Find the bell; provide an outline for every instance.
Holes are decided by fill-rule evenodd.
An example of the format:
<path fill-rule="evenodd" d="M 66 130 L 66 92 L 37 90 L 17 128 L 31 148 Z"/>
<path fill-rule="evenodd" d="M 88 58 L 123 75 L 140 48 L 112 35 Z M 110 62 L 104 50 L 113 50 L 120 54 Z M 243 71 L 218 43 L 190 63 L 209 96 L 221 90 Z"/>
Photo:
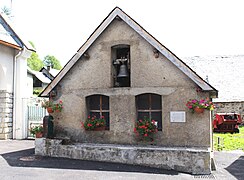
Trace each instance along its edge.
<path fill-rule="evenodd" d="M 127 68 L 125 64 L 122 64 L 120 67 L 119 74 L 116 76 L 119 78 L 128 77 L 128 72 Z"/>

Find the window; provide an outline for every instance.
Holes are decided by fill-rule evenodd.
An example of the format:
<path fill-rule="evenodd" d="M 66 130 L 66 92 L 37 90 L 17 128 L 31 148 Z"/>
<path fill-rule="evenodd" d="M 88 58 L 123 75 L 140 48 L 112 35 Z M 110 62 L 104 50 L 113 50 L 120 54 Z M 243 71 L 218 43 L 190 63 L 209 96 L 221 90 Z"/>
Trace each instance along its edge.
<path fill-rule="evenodd" d="M 137 116 L 137 119 L 143 119 L 144 116 L 146 116 L 156 121 L 157 123 L 158 130 L 162 130 L 162 105 L 161 96 L 156 94 L 143 94 L 136 96 Z"/>
<path fill-rule="evenodd" d="M 108 96 L 100 95 L 93 95 L 86 97 L 86 98 L 88 114 L 91 116 L 94 116 L 99 117 L 104 116 L 104 117 L 106 121 L 106 129 L 109 130 L 109 98 Z"/>
<path fill-rule="evenodd" d="M 113 75 L 113 86 L 116 87 L 130 87 L 130 46 L 128 45 L 115 45 L 117 46 L 113 46 L 111 50 Z"/>

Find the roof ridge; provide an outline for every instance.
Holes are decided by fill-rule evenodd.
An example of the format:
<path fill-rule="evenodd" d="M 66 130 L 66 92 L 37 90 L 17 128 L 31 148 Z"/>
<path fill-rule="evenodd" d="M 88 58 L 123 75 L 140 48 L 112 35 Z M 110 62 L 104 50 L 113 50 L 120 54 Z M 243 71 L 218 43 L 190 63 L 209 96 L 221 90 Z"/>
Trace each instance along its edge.
<path fill-rule="evenodd" d="M 185 74 L 191 79 L 200 87 L 204 90 L 207 91 L 213 91 L 216 96 L 217 96 L 217 90 L 204 80 L 197 74 L 183 61 L 179 58 L 167 48 L 163 45 L 140 25 L 133 19 L 123 11 L 123 10 L 116 6 L 100 24 L 93 32 L 86 41 L 78 50 L 74 55 L 63 68 L 56 77 L 55 80 L 57 77 L 57 80 L 51 82 L 44 90 L 40 95 L 41 96 L 47 96 L 50 91 L 55 87 L 64 76 L 74 65 L 87 50 L 93 43 L 103 32 L 114 19 L 118 16 L 129 26 L 141 36 L 150 44 L 155 48 L 183 72 Z"/>

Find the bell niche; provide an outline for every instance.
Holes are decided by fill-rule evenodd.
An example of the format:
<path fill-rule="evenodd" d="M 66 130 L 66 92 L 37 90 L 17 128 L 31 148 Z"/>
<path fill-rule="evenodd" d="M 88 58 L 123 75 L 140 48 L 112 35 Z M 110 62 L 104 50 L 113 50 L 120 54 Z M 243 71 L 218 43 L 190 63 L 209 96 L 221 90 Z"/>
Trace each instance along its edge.
<path fill-rule="evenodd" d="M 130 87 L 130 46 L 128 45 L 116 45 L 111 48 L 112 62 L 112 76 L 113 86 L 116 87 Z"/>

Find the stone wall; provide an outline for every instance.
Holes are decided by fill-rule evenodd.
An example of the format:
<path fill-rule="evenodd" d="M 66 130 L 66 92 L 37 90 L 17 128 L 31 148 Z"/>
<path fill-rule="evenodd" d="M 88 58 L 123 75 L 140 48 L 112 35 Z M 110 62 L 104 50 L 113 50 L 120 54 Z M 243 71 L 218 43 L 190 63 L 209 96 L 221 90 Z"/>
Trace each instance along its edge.
<path fill-rule="evenodd" d="M 4 90 L 0 90 L 0 139 L 8 139 L 13 138 L 13 94 L 5 91 Z"/>
<path fill-rule="evenodd" d="M 216 105 L 216 110 L 215 108 L 214 113 L 236 113 L 241 114 L 242 120 L 244 124 L 244 101 L 237 101 L 235 102 L 217 102 L 213 103 Z"/>
<path fill-rule="evenodd" d="M 56 87 L 57 93 L 57 101 L 61 100 L 65 103 L 62 112 L 53 114 L 54 118 L 55 131 L 56 137 L 68 136 L 74 142 L 117 144 L 138 144 L 133 131 L 137 117 L 135 97 L 140 94 L 153 93 L 161 96 L 162 102 L 162 131 L 158 132 L 154 143 L 161 146 L 182 147 L 210 147 L 210 139 L 211 135 L 210 126 L 210 114 L 208 110 L 201 114 L 192 114 L 185 105 L 189 99 L 200 99 L 209 97 L 208 92 L 196 92 L 198 87 L 195 83 L 164 56 L 161 53 L 157 59 L 153 53 L 154 47 L 151 45 L 123 21 L 114 20 L 96 40 L 87 51 L 90 57 L 89 59 L 81 57 L 71 69 L 66 74 Z M 81 122 L 85 121 L 88 115 L 88 111 L 86 103 L 86 97 L 97 94 L 104 95 L 109 97 L 110 123 L 110 129 L 102 132 L 89 132 L 84 130 L 81 126 Z M 111 47 L 120 44 L 125 44 L 130 46 L 131 79 L 131 87 L 113 87 L 112 75 L 112 70 Z M 185 111 L 185 122 L 170 122 L 170 111 Z"/>
<path fill-rule="evenodd" d="M 147 166 L 152 167 L 178 171 L 185 172 L 193 174 L 210 174 L 210 151 L 206 149 L 186 148 L 170 148 L 154 146 L 136 146 L 104 144 L 82 144 L 62 145 L 62 140 L 53 139 L 37 138 L 35 141 L 35 154 L 43 156 L 60 157 L 85 160 L 98 161 L 119 163 L 128 164 Z"/>

